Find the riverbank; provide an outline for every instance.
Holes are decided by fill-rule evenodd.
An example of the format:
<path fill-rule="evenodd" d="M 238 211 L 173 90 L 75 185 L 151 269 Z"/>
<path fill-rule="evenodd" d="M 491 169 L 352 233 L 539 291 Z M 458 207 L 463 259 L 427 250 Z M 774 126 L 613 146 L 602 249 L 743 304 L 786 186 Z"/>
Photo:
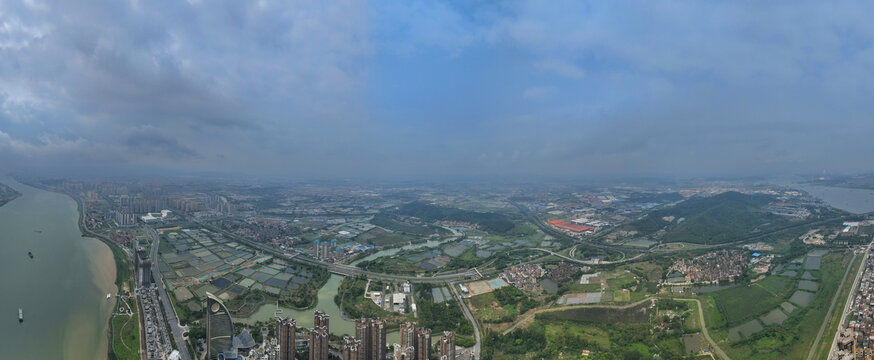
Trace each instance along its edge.
<path fill-rule="evenodd" d="M 78 217 L 78 226 L 83 237 L 93 238 L 99 240 L 108 246 L 112 253 L 114 261 L 114 266 L 116 275 L 114 281 L 117 289 L 123 290 L 123 293 L 130 296 L 133 282 L 133 272 L 130 260 L 130 256 L 127 251 L 117 244 L 106 237 L 89 230 L 84 226 L 84 206 L 80 199 L 69 194 L 63 194 L 70 197 L 77 203 Z"/>
<path fill-rule="evenodd" d="M 76 197 L 68 194 L 64 194 L 76 201 L 79 218 L 77 222 L 80 231 L 83 237 L 88 237 L 99 240 L 111 254 L 113 256 L 107 258 L 112 259 L 111 263 L 108 261 L 103 262 L 98 270 L 113 269 L 112 274 L 112 282 L 114 282 L 114 290 L 106 293 L 111 293 L 115 295 L 112 310 L 117 306 L 117 299 L 119 295 L 132 296 L 133 282 L 133 270 L 130 262 L 128 253 L 121 247 L 104 236 L 95 233 L 87 229 L 84 224 L 84 204 Z M 107 321 L 106 339 L 107 359 L 120 359 L 114 348 L 107 345 L 113 342 L 115 336 L 112 324 L 112 316 Z M 136 325 L 137 329 L 135 332 L 139 333 L 139 320 Z M 136 307 L 138 313 L 140 307 Z"/>
<path fill-rule="evenodd" d="M 79 215 L 77 203 L 65 195 L 22 184 L 9 177 L 2 177 L 1 181 L 22 195 L 0 207 L 0 228 L 4 229 L 3 234 L 4 241 L 0 242 L 0 261 L 8 271 L 0 271 L 0 281 L 7 290 L 0 299 L 0 309 L 23 309 L 24 322 L 0 322 L 0 357 L 17 358 L 84 360 L 107 359 L 109 318 L 115 306 L 115 299 L 107 301 L 105 294 L 116 292 L 115 280 L 116 274 L 111 248 L 97 239 L 84 237 L 78 226 Z"/>
<path fill-rule="evenodd" d="M 98 258 L 102 261 L 92 263 L 92 268 L 95 274 L 99 274 L 103 276 L 104 283 L 114 283 L 113 287 L 107 287 L 96 284 L 109 294 L 113 294 L 111 301 L 111 313 L 116 309 L 118 296 L 122 294 L 129 297 L 132 292 L 133 272 L 127 252 L 118 245 L 104 236 L 93 232 L 87 229 L 84 224 L 84 205 L 79 198 L 70 194 L 60 193 L 71 198 L 76 204 L 78 216 L 77 225 L 82 237 L 98 240 L 102 247 L 93 247 L 92 250 L 96 252 L 105 252 Z M 101 343 L 101 347 L 106 348 L 106 359 L 119 359 L 110 345 L 114 338 L 111 315 L 106 322 L 104 339 L 106 343 Z M 51 190 L 29 185 L 47 191 Z"/>
<path fill-rule="evenodd" d="M 10 187 L 0 182 L 0 207 L 17 198 L 21 196 L 22 194 L 16 191 Z"/>

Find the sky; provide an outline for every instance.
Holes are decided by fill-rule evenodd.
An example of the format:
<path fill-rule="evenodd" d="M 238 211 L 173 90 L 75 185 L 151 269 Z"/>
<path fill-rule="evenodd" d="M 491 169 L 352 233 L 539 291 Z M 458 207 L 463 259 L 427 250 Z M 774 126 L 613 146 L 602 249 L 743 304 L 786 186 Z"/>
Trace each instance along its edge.
<path fill-rule="evenodd" d="M 874 3 L 857 1 L 493 1 L 265 1 L 154 0 L 82 1 L 0 0 L 0 171 L 187 172 L 212 172 L 305 178 L 472 176 L 476 177 L 719 176 L 774 176 L 803 173 L 855 173 L 874 172 L 874 24 Z"/>

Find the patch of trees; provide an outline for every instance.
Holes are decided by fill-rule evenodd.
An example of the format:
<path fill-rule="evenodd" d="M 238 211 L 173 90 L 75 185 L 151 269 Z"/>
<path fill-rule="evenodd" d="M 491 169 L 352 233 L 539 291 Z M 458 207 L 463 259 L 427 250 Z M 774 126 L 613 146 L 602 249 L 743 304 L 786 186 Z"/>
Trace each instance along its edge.
<path fill-rule="evenodd" d="M 359 276 L 354 278 L 348 277 L 343 279 L 338 290 L 338 294 L 334 299 L 335 303 L 341 306 L 341 309 L 348 318 L 363 318 L 384 317 L 389 314 L 378 306 L 371 300 L 363 296 L 367 283 L 367 278 L 363 276 Z M 372 289 L 378 289 L 382 287 L 379 283 L 374 282 L 370 284 Z"/>
<path fill-rule="evenodd" d="M 524 292 L 513 286 L 505 286 L 494 291 L 494 295 L 496 299 L 501 306 L 505 306 L 510 305 L 514 307 L 518 304 L 520 313 L 524 313 L 537 306 L 537 302 L 527 296 Z"/>
<path fill-rule="evenodd" d="M 683 242 L 709 244 L 718 244 L 734 241 L 739 239 L 755 230 L 764 230 L 757 227 L 770 222 L 769 228 L 775 228 L 788 221 L 780 217 L 760 210 L 775 198 L 767 195 L 747 195 L 736 192 L 727 192 L 711 197 L 693 198 L 672 207 L 651 212 L 645 217 L 629 224 L 630 228 L 646 234 L 651 234 L 663 229 L 669 230 L 662 239 L 665 242 Z M 670 216 L 676 218 L 671 222 L 666 221 L 662 218 Z M 678 222 L 681 217 L 684 221 Z"/>
<path fill-rule="evenodd" d="M 420 235 L 428 235 L 434 232 L 427 227 L 411 224 L 396 220 L 389 215 L 384 213 L 376 214 L 371 220 L 370 223 L 374 225 L 395 231 L 407 234 Z"/>
<path fill-rule="evenodd" d="M 416 201 L 401 206 L 397 212 L 401 214 L 425 219 L 443 221 L 463 221 L 477 224 L 484 230 L 489 232 L 502 234 L 507 232 L 515 227 L 515 223 L 506 216 L 502 214 L 471 211 L 448 207 L 430 204 L 420 201 Z"/>
<path fill-rule="evenodd" d="M 187 306 L 183 304 L 178 304 L 177 308 L 177 314 L 180 323 L 184 325 L 188 325 L 192 324 L 197 321 L 203 319 L 205 315 L 202 310 L 198 311 L 193 311 Z"/>
<path fill-rule="evenodd" d="M 419 326 L 429 328 L 435 333 L 449 330 L 454 331 L 458 334 L 464 336 L 473 335 L 473 329 L 472 325 L 464 316 L 459 304 L 453 299 L 449 299 L 441 303 L 434 303 L 431 299 L 430 295 L 432 286 L 429 284 L 418 284 L 416 288 L 421 301 L 417 301 L 418 320 Z"/>
<path fill-rule="evenodd" d="M 681 301 L 670 299 L 659 299 L 657 304 L 659 309 L 666 310 L 672 310 L 678 312 L 688 310 L 688 305 L 685 301 Z"/>
<path fill-rule="evenodd" d="M 505 335 L 500 334 L 495 332 L 491 332 L 486 336 L 484 341 L 487 348 L 494 349 L 500 349 L 503 353 L 510 354 L 523 354 L 543 350 L 546 343 L 547 345 L 545 327 L 541 324 L 536 322 L 524 329 L 517 329 Z M 483 359 L 487 359 L 484 355 Z"/>

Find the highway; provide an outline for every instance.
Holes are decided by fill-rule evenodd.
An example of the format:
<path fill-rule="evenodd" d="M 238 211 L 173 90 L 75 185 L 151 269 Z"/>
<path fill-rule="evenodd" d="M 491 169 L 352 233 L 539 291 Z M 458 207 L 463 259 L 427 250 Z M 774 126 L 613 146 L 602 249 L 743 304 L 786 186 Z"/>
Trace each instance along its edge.
<path fill-rule="evenodd" d="M 646 254 L 641 253 L 631 258 L 614 261 L 588 260 L 581 260 L 572 258 L 552 251 L 547 249 L 539 248 L 525 248 L 531 250 L 535 250 L 545 252 L 563 259 L 569 261 L 587 265 L 605 265 L 622 263 L 635 260 Z"/>
<path fill-rule="evenodd" d="M 299 253 L 290 253 L 259 243 L 250 240 L 229 232 L 216 228 L 204 223 L 199 222 L 200 225 L 212 231 L 217 232 L 264 252 L 288 260 L 326 267 L 329 272 L 340 275 L 347 276 L 351 276 L 364 275 L 371 279 L 390 280 L 396 281 L 401 280 L 407 280 L 413 282 L 442 282 L 452 280 L 456 280 L 473 279 L 478 278 L 478 274 L 472 269 L 456 272 L 436 275 L 427 277 L 423 277 L 382 273 L 367 271 L 351 265 L 332 263 L 321 261 Z"/>
<path fill-rule="evenodd" d="M 189 352 L 183 335 L 188 329 L 180 324 L 174 308 L 169 298 L 159 269 L 158 252 L 160 238 L 154 228 L 148 226 L 144 226 L 152 236 L 153 239 L 150 257 L 152 262 L 152 270 L 154 282 L 157 284 L 158 291 L 160 295 L 165 315 L 178 349 L 183 360 L 193 360 Z"/>
<path fill-rule="evenodd" d="M 469 269 L 464 271 L 435 275 L 427 277 L 422 277 L 381 273 L 364 270 L 355 266 L 343 264 L 331 263 L 314 259 L 304 255 L 296 256 L 282 256 L 288 259 L 293 259 L 302 262 L 326 267 L 330 273 L 348 276 L 364 275 L 371 279 L 392 280 L 407 280 L 413 282 L 442 282 L 452 280 L 462 280 L 470 278 L 477 278 L 479 274 L 473 269 Z"/>
<path fill-rule="evenodd" d="M 471 322 L 473 327 L 475 339 L 475 344 L 472 350 L 474 355 L 474 359 L 480 359 L 481 343 L 481 337 L 477 322 L 476 321 L 465 302 L 458 292 L 458 290 L 455 282 L 447 282 L 447 284 L 456 298 L 460 305 L 466 318 Z"/>

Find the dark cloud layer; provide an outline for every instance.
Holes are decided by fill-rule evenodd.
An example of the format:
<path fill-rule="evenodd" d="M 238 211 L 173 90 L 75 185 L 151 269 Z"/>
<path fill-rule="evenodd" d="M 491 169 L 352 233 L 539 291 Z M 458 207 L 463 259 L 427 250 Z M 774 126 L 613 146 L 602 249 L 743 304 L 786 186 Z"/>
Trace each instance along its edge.
<path fill-rule="evenodd" d="M 150 166 L 186 171 L 216 171 L 301 177 L 448 176 L 778 175 L 812 171 L 859 172 L 874 171 L 874 143 L 869 139 L 874 130 L 874 27 L 867 17 L 873 6 L 863 2 L 645 2 L 516 1 L 489 3 L 426 1 L 266 1 L 48 1 L 0 2 L 0 163 L 6 170 L 79 166 L 123 169 Z"/>

